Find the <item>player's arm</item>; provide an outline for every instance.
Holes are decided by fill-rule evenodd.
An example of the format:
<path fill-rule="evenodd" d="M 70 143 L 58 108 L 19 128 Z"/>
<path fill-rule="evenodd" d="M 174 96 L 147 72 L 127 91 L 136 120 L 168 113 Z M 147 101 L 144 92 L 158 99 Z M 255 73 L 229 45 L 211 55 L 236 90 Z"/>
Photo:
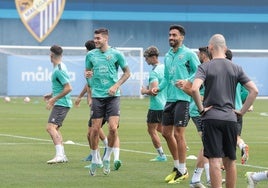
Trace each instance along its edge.
<path fill-rule="evenodd" d="M 109 92 L 109 95 L 113 96 L 121 85 L 130 77 L 130 70 L 128 66 L 124 66 L 126 67 L 122 68 L 123 73 L 119 80 L 110 88 L 108 92 Z"/>
<path fill-rule="evenodd" d="M 180 80 L 175 83 L 176 87 L 180 88 L 181 89 L 187 94 L 191 96 L 192 96 L 192 83 L 188 80 Z"/>
<path fill-rule="evenodd" d="M 152 82 L 151 82 L 148 88 L 144 87 L 141 88 L 141 94 L 154 95 L 151 91 L 150 88 L 158 88 L 158 81 L 154 81 Z"/>
<path fill-rule="evenodd" d="M 92 96 L 91 89 L 87 84 L 87 102 L 89 106 L 91 106 L 92 100 Z"/>
<path fill-rule="evenodd" d="M 63 97 L 72 91 L 72 87 L 70 83 L 69 82 L 65 84 L 64 85 L 63 91 L 56 96 L 53 97 L 49 99 L 47 105 L 47 109 L 50 110 L 57 100 Z"/>
<path fill-rule="evenodd" d="M 76 98 L 75 102 L 75 106 L 78 107 L 79 107 L 79 105 L 83 96 L 85 95 L 86 92 L 87 94 L 87 86 L 88 88 L 87 84 L 86 84 L 83 89 L 80 93 L 78 97 Z"/>
<path fill-rule="evenodd" d="M 256 98 L 258 94 L 258 90 L 257 87 L 253 81 L 251 81 L 247 82 L 247 83 L 243 85 L 249 92 L 247 97 L 240 111 L 236 113 L 238 113 L 240 115 L 244 115 L 251 106 Z"/>

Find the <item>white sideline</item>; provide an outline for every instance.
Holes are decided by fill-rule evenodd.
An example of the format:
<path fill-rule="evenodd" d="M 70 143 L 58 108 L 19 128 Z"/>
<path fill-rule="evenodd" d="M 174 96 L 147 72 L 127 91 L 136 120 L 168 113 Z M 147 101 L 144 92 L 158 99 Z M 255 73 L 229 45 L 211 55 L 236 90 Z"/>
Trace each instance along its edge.
<path fill-rule="evenodd" d="M 47 142 L 51 142 L 53 141 L 46 139 L 42 139 L 38 138 L 28 137 L 15 135 L 5 134 L 1 134 L 0 132 L 0 136 L 2 136 L 16 138 L 31 140 L 42 141 Z M 120 151 L 124 151 L 128 152 L 144 154 L 155 155 L 155 153 L 140 151 L 124 149 L 120 148 Z M 268 169 L 268 167 L 259 166 L 244 164 L 246 165 L 243 165 L 239 163 L 237 163 L 238 166 L 247 167 L 255 168 L 260 169 Z M 71 141 L 73 143 L 70 144 L 74 145 L 83 146 L 89 147 L 88 146 L 87 144 L 75 143 Z M 22 143 L 4 143 L 7 144 L 11 144 L 9 145 L 16 144 L 24 144 Z M 1 142 L 0 145 L 2 145 Z M 70 142 L 70 141 L 66 141 L 69 142 Z M 169 156 L 171 155 L 166 155 Z M 27 144 L 26 142 L 25 144 Z M 102 146 L 101 148 L 103 148 Z"/>

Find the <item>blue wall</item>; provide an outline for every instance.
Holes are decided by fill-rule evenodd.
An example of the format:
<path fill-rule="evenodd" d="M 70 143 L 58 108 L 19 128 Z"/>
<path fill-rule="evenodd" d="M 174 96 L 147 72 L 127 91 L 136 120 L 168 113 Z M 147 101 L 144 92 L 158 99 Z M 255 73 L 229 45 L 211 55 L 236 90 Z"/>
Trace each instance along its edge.
<path fill-rule="evenodd" d="M 0 0 L 0 45 L 18 45 L 49 46 L 55 43 L 65 46 L 83 46 L 85 41 L 92 38 L 94 29 L 100 27 L 107 27 L 110 31 L 110 45 L 117 47 L 141 47 L 145 48 L 153 44 L 158 46 L 162 57 L 169 48 L 168 41 L 168 30 L 170 25 L 175 23 L 183 25 L 186 29 L 186 33 L 185 44 L 191 48 L 196 48 L 206 45 L 210 36 L 216 33 L 222 33 L 226 38 L 229 49 L 268 49 L 268 1 L 236 0 L 217 1 L 209 0 L 187 0 L 183 1 L 165 0 L 166 1 L 158 0 L 153 1 L 139 0 L 132 1 L 120 0 L 66 0 L 65 9 L 59 22 L 55 28 L 43 42 L 38 42 L 29 32 L 23 24 L 16 9 L 15 1 L 11 0 Z M 6 78 L 7 67 L 0 55 L 0 95 L 4 95 L 7 91 Z"/>

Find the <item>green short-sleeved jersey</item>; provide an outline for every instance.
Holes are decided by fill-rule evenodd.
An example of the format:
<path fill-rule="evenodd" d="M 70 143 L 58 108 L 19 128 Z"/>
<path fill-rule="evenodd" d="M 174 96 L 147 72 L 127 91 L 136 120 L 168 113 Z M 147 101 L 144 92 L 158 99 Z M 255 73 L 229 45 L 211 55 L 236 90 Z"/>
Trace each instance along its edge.
<path fill-rule="evenodd" d="M 166 102 L 166 89 L 161 90 L 156 96 L 150 96 L 150 102 L 149 109 L 152 110 L 163 110 Z M 155 66 L 154 67 L 150 72 L 149 75 L 149 85 L 153 82 L 158 82 L 159 85 L 162 81 L 164 77 L 164 66 L 163 64 L 159 64 Z"/>
<path fill-rule="evenodd" d="M 235 108 L 236 110 L 240 110 L 241 109 L 244 102 L 248 95 L 248 90 L 243 86 L 239 83 L 238 83 L 236 88 L 235 103 Z"/>
<path fill-rule="evenodd" d="M 67 68 L 62 62 L 54 67 L 51 78 L 52 82 L 52 93 L 53 97 L 56 96 L 62 92 L 65 84 L 70 83 L 70 80 Z M 55 105 L 57 105 L 67 107 L 72 107 L 72 104 L 71 95 L 69 92 L 68 94 L 61 98 L 56 101 Z"/>
<path fill-rule="evenodd" d="M 188 95 L 182 90 L 176 87 L 175 84 L 177 81 L 182 79 L 185 80 L 193 81 L 197 68 L 200 63 L 199 59 L 197 56 L 197 54 L 190 49 L 183 45 L 174 53 L 172 47 L 165 56 L 164 63 L 165 64 L 164 81 L 160 84 L 159 89 L 161 90 L 165 87 L 167 87 L 167 101 L 170 102 L 174 102 L 180 100 L 186 101 L 190 102 L 190 96 Z"/>
<path fill-rule="evenodd" d="M 109 48 L 107 51 L 103 52 L 99 49 L 95 49 L 88 52 L 85 63 L 86 69 L 89 69 L 93 71 L 93 75 L 91 79 L 88 79 L 88 84 L 90 85 L 92 93 L 92 97 L 95 98 L 100 98 L 109 97 L 109 93 L 108 92 L 109 88 L 115 84 L 118 80 L 118 70 L 119 66 L 122 69 L 128 66 L 124 56 L 121 52 L 113 48 Z M 117 90 L 115 96 L 120 96 L 120 90 Z"/>
<path fill-rule="evenodd" d="M 195 103 L 194 99 L 191 97 L 189 114 L 190 112 L 190 117 L 196 117 L 200 116 L 200 114 L 198 108 Z M 203 85 L 200 89 L 200 95 L 203 96 L 204 96 L 204 87 Z"/>

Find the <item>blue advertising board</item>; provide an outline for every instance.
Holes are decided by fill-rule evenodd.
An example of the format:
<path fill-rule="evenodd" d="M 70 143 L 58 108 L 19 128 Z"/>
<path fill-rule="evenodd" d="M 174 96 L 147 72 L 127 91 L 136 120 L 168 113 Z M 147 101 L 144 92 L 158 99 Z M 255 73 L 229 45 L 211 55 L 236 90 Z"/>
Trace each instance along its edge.
<path fill-rule="evenodd" d="M 41 96 L 47 93 L 51 92 L 51 87 L 50 76 L 51 78 L 52 65 L 47 56 L 8 56 L 8 84 L 7 95 L 12 96 Z M 233 57 L 233 62 L 241 65 L 246 73 L 256 84 L 259 90 L 259 96 L 268 96 L 268 86 L 266 83 L 268 76 L 267 72 L 268 68 L 268 57 Z M 143 85 L 148 85 L 148 77 L 151 67 L 144 62 L 143 63 L 144 70 L 141 74 L 139 64 L 131 58 L 126 58 L 131 71 L 131 77 L 121 86 L 122 96 L 140 96 L 140 80 L 142 76 Z M 86 84 L 84 76 L 84 56 L 64 56 L 63 61 L 67 66 L 69 71 L 71 83 L 73 88 L 72 95 L 79 95 L 85 84 Z M 163 56 L 158 59 L 163 63 Z M 119 71 L 119 76 L 123 73 Z"/>

